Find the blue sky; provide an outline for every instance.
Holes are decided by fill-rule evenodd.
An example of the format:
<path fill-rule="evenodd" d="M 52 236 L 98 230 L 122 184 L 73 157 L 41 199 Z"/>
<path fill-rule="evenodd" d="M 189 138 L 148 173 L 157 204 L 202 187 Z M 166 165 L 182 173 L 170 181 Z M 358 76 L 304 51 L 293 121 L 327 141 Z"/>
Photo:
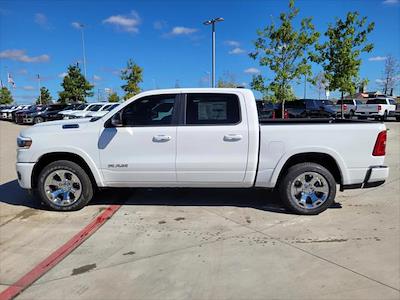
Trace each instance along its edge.
<path fill-rule="evenodd" d="M 164 88 L 174 87 L 177 82 L 182 87 L 207 87 L 211 64 L 211 50 L 210 27 L 202 24 L 205 19 L 222 16 L 226 21 L 217 24 L 217 79 L 227 72 L 233 75 L 238 83 L 249 84 L 254 73 L 260 72 L 268 77 L 270 73 L 266 68 L 260 67 L 246 54 L 252 51 L 257 29 L 264 27 L 273 18 L 277 18 L 280 12 L 287 9 L 288 1 L 223 0 L 181 1 L 49 1 L 0 1 L 0 70 L 3 83 L 7 82 L 7 72 L 11 73 L 16 84 L 13 94 L 18 103 L 28 103 L 38 96 L 36 74 L 40 74 L 43 85 L 49 88 L 53 97 L 57 97 L 63 73 L 67 71 L 67 66 L 82 60 L 82 48 L 80 31 L 75 27 L 77 21 L 84 24 L 88 79 L 95 84 L 95 96 L 91 101 L 97 100 L 97 93 L 104 94 L 104 88 L 110 88 L 121 94 L 119 72 L 125 66 L 128 59 L 133 58 L 144 70 L 143 89 Z M 300 10 L 299 18 L 312 16 L 317 29 L 323 33 L 330 22 L 334 22 L 335 17 L 344 17 L 347 12 L 356 10 L 376 23 L 375 29 L 368 39 L 375 44 L 374 52 L 362 55 L 361 77 L 370 79 L 368 90 L 377 90 L 376 80 L 381 77 L 385 56 L 391 54 L 400 60 L 400 0 L 297 0 L 296 5 Z M 296 96 L 303 97 L 303 85 L 295 86 Z M 315 97 L 317 92 L 309 85 L 306 96 Z M 315 74 L 321 70 L 319 66 L 313 66 Z M 400 94 L 399 87 L 395 93 Z"/>

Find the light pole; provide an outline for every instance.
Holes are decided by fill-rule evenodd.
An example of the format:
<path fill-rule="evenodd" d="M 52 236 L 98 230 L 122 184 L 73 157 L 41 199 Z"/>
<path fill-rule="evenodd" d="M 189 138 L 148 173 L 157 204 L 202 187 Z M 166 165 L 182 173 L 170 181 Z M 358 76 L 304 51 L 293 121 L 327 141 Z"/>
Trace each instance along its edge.
<path fill-rule="evenodd" d="M 219 18 L 216 18 L 203 22 L 204 25 L 212 25 L 212 86 L 214 89 L 216 80 L 215 75 L 215 23 L 220 22 L 225 20 L 221 17 L 217 17 Z"/>
<path fill-rule="evenodd" d="M 40 74 L 37 74 L 38 83 L 39 97 L 39 102 L 40 106 L 42 104 L 41 91 L 41 87 Z"/>
<path fill-rule="evenodd" d="M 86 69 L 86 58 L 85 49 L 84 32 L 84 24 L 80 23 L 78 23 L 78 25 L 81 31 L 82 46 L 83 56 L 84 73 L 85 78 L 87 78 Z"/>

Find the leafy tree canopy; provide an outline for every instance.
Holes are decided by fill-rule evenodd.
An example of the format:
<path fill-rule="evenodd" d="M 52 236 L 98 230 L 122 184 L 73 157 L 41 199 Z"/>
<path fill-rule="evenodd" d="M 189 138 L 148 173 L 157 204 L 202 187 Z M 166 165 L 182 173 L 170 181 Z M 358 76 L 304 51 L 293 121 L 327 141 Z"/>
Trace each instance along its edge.
<path fill-rule="evenodd" d="M 14 102 L 13 98 L 11 93 L 7 87 L 2 87 L 0 90 L 0 104 L 10 104 Z"/>
<path fill-rule="evenodd" d="M 119 102 L 120 100 L 120 98 L 116 92 L 111 93 L 108 97 L 108 102 Z"/>
<path fill-rule="evenodd" d="M 93 96 L 93 86 L 89 83 L 81 72 L 79 66 L 71 65 L 68 68 L 68 74 L 65 76 L 61 85 L 64 90 L 58 93 L 60 98 L 58 101 L 63 103 L 86 102 L 85 98 Z"/>
<path fill-rule="evenodd" d="M 125 92 L 124 100 L 126 100 L 132 97 L 141 92 L 141 87 L 140 89 L 139 85 L 143 80 L 143 68 L 142 68 L 138 65 L 131 59 L 129 59 L 127 65 L 127 67 L 121 71 L 121 79 L 127 82 L 125 84 L 121 86 L 122 88 Z"/>
<path fill-rule="evenodd" d="M 40 90 L 40 97 L 37 98 L 36 104 L 51 104 L 52 102 L 52 98 L 48 89 L 44 87 L 41 87 Z"/>

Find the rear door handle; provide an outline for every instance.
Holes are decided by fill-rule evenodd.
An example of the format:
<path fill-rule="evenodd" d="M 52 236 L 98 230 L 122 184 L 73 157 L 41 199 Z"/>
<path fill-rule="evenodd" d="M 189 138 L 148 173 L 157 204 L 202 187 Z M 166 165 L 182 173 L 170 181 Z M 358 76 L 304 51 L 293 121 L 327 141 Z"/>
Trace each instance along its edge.
<path fill-rule="evenodd" d="M 224 141 L 228 142 L 232 142 L 241 140 L 243 138 L 242 135 L 238 134 L 229 134 L 224 136 Z"/>
<path fill-rule="evenodd" d="M 172 138 L 171 136 L 165 135 L 159 134 L 161 135 L 155 135 L 152 140 L 154 142 L 166 142 L 171 140 Z"/>

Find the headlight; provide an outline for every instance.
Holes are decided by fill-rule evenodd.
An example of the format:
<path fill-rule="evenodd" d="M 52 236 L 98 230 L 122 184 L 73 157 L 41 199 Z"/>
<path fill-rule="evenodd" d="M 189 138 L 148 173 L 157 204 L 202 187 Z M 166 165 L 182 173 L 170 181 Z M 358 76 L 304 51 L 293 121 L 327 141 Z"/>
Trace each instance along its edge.
<path fill-rule="evenodd" d="M 32 143 L 32 139 L 27 137 L 18 137 L 17 140 L 17 144 L 18 148 L 22 148 L 26 149 L 30 148 L 30 147 Z"/>

